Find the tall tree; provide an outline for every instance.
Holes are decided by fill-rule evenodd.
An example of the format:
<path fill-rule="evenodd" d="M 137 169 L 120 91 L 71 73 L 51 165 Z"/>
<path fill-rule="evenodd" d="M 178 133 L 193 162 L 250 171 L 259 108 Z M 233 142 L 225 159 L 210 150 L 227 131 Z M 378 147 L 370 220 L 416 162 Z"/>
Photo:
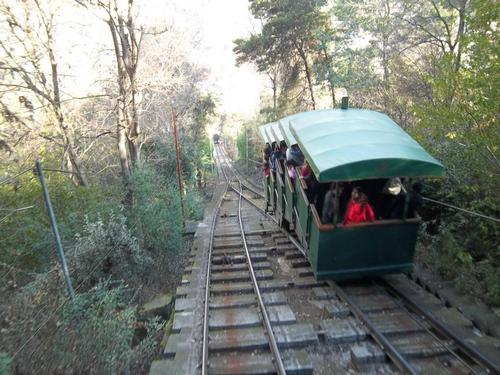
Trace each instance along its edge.
<path fill-rule="evenodd" d="M 60 78 L 58 66 L 58 57 L 54 49 L 55 39 L 54 32 L 55 28 L 54 21 L 56 9 L 54 2 L 41 0 L 30 0 L 21 4 L 3 1 L 0 5 L 0 14 L 8 27 L 4 36 L 0 41 L 1 55 L 0 66 L 4 73 L 0 86 L 4 88 L 0 100 L 1 112 L 5 121 L 20 124 L 26 130 L 25 134 L 31 133 L 34 127 L 36 112 L 41 109 L 48 115 L 48 121 L 54 121 L 57 125 L 57 136 L 38 134 L 63 147 L 67 167 L 76 183 L 84 186 L 88 185 L 87 178 L 82 167 L 75 143 L 73 129 L 65 118 L 60 89 Z M 18 105 L 13 104 L 12 97 L 18 95 Z M 33 101 L 37 102 L 36 109 Z"/>
<path fill-rule="evenodd" d="M 236 54 L 240 54 L 242 60 L 254 61 L 258 66 L 277 67 L 279 62 L 286 62 L 287 66 L 292 67 L 296 66 L 295 61 L 300 62 L 301 72 L 306 82 L 306 87 L 309 94 L 308 107 L 316 108 L 315 85 L 312 66 L 313 62 L 313 55 L 316 55 L 318 50 L 317 31 L 329 22 L 329 16 L 322 8 L 326 5 L 326 1 L 320 0 L 303 0 L 297 1 L 287 0 L 283 1 L 273 0 L 259 0 L 251 2 L 250 9 L 253 15 L 263 23 L 261 32 L 246 40 L 237 40 Z M 276 73 L 270 76 L 276 78 Z M 273 92 L 276 87 L 273 83 Z M 289 70 L 292 74 L 294 69 Z"/>

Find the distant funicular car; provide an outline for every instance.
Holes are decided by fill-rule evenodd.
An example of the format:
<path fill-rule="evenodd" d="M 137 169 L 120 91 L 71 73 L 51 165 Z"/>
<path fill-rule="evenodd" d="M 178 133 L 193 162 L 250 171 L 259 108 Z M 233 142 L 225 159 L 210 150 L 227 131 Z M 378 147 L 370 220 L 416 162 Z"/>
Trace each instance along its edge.
<path fill-rule="evenodd" d="M 291 178 L 284 163 L 277 163 L 275 172 L 265 178 L 264 185 L 268 211 L 272 210 L 281 226 L 293 229 L 304 248 L 317 279 L 332 279 L 336 280 L 410 271 L 412 268 L 418 229 L 421 221 L 418 216 L 408 217 L 409 192 L 405 194 L 404 183 L 401 194 L 402 209 L 399 217 L 380 217 L 381 209 L 379 203 L 383 188 L 392 180 L 409 182 L 415 178 L 444 176 L 444 167 L 430 155 L 410 136 L 386 115 L 375 111 L 359 109 L 329 109 L 298 113 L 275 122 L 261 126 L 259 130 L 264 142 L 272 146 L 285 142 L 288 147 L 298 147 L 309 164 L 315 179 L 316 193 L 312 195 L 305 180 L 299 178 L 300 170 L 296 169 L 296 178 Z M 353 186 L 361 186 L 370 201 L 374 206 L 375 220 L 352 224 L 342 224 L 343 213 Z M 322 197 L 327 189 L 335 191 L 335 209 L 333 221 L 325 223 L 321 221 Z"/>

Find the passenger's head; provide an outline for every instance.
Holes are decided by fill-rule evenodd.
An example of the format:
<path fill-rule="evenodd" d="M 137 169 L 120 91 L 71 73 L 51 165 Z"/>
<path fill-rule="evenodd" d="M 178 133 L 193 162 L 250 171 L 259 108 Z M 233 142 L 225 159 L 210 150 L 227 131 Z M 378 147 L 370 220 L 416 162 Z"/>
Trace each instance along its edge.
<path fill-rule="evenodd" d="M 332 182 L 329 188 L 335 193 L 337 190 L 337 184 L 338 186 L 338 191 L 339 197 L 342 194 L 343 190 L 343 185 L 342 185 L 339 183 Z"/>
<path fill-rule="evenodd" d="M 359 200 L 361 196 L 362 192 L 360 187 L 358 186 L 357 186 L 353 188 L 351 194 L 351 198 L 355 200 Z"/>
<path fill-rule="evenodd" d="M 285 141 L 281 141 L 280 144 L 280 148 L 282 149 L 286 149 L 287 147 L 287 146 Z"/>
<path fill-rule="evenodd" d="M 368 198 L 366 194 L 361 192 L 358 200 L 361 204 L 365 204 L 368 203 Z"/>
<path fill-rule="evenodd" d="M 400 179 L 398 178 L 390 178 L 386 183 L 383 189 L 383 193 L 393 195 L 399 195 L 402 189 L 402 184 Z"/>

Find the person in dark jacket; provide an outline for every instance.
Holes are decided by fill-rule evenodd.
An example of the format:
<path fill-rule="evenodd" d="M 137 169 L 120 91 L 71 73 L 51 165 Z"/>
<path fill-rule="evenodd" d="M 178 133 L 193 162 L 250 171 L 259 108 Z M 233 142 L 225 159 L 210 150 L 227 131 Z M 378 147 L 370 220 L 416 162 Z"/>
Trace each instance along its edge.
<path fill-rule="evenodd" d="M 336 190 L 337 192 L 336 183 L 331 182 L 329 189 L 326 194 L 324 199 L 321 219 L 322 223 L 326 224 L 328 223 L 332 223 L 334 219 L 335 212 L 338 212 L 339 201 L 336 197 Z M 338 191 L 338 196 L 342 195 L 343 187 L 339 186 Z"/>

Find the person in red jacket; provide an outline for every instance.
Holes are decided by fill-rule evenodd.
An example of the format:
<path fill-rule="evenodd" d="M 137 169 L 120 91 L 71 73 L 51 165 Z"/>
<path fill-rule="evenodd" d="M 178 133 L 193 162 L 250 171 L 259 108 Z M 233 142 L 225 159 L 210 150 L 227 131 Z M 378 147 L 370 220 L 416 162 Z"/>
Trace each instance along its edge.
<path fill-rule="evenodd" d="M 363 193 L 359 187 L 354 187 L 351 194 L 351 199 L 349 200 L 343 222 L 344 225 L 353 224 L 370 221 L 370 222 L 374 220 L 374 213 L 371 207 L 368 202 L 367 196 Z"/>

